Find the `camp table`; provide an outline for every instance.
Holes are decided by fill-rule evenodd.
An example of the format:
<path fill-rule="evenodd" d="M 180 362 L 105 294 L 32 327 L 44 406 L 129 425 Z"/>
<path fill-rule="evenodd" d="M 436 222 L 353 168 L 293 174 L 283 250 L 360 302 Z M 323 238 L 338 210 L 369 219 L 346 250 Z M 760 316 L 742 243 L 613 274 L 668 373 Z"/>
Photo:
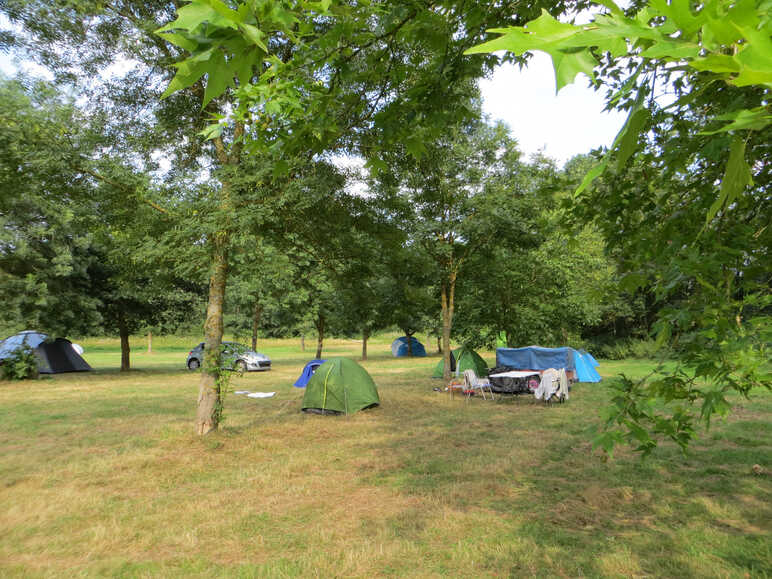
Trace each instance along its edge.
<path fill-rule="evenodd" d="M 540 372 L 532 370 L 514 370 L 512 371 L 501 372 L 489 375 L 494 392 L 515 394 L 526 393 L 532 393 L 527 385 L 529 378 L 533 377 L 540 380 Z"/>

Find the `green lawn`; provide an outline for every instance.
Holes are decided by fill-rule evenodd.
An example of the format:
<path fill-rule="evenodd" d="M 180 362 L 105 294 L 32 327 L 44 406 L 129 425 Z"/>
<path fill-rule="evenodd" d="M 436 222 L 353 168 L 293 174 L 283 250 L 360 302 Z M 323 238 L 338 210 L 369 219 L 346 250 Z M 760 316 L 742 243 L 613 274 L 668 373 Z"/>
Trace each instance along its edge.
<path fill-rule="evenodd" d="M 228 394 L 225 423 L 219 432 L 199 439 L 193 432 L 198 376 L 184 369 L 185 357 L 197 339 L 156 338 L 150 355 L 142 339 L 135 340 L 132 373 L 118 373 L 120 354 L 115 340 L 80 340 L 95 371 L 21 383 L 0 382 L 0 480 L 0 576 L 231 576 L 258 577 L 407 576 L 412 577 L 555 576 L 762 577 L 772 574 L 770 471 L 772 394 L 756 392 L 751 400 L 733 399 L 734 413 L 702 435 L 686 456 L 667 444 L 645 462 L 623 449 L 607 464 L 589 446 L 587 429 L 597 422 L 613 373 L 644 375 L 653 364 L 645 361 L 601 362 L 602 384 L 575 386 L 568 404 L 549 407 L 525 397 L 491 401 L 451 399 L 431 389 L 440 383 L 428 377 L 438 358 L 395 359 L 390 356 L 388 336 L 372 340 L 367 367 L 379 388 L 382 407 L 347 417 L 306 416 L 299 411 L 302 392 L 291 385 L 314 353 L 310 343 L 303 353 L 298 340 L 265 340 L 257 348 L 273 357 L 273 371 L 233 377 L 234 389 L 278 392 L 273 399 L 250 399 Z M 323 354 L 359 357 L 358 341 L 334 340 Z"/>

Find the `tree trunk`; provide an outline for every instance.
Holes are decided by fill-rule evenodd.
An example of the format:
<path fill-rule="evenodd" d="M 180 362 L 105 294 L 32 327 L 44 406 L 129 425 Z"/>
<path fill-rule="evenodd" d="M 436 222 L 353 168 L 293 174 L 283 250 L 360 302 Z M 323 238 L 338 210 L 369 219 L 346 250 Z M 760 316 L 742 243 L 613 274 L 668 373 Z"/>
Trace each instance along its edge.
<path fill-rule="evenodd" d="M 412 342 L 412 335 L 410 332 L 406 332 L 407 342 L 407 353 L 408 357 L 413 357 Z"/>
<path fill-rule="evenodd" d="M 128 328 L 123 313 L 119 313 L 118 318 L 118 325 L 121 347 L 121 363 L 120 372 L 130 371 L 130 356 L 129 333 Z"/>
<path fill-rule="evenodd" d="M 370 333 L 368 328 L 363 328 L 362 333 L 362 359 L 363 361 L 367 360 L 367 342 L 369 338 Z"/>
<path fill-rule="evenodd" d="M 442 331 L 442 344 L 444 363 L 443 379 L 448 383 L 451 378 L 450 347 L 450 338 L 454 309 L 454 297 L 456 276 L 456 272 L 451 272 L 448 277 L 447 284 L 442 284 L 441 293 L 442 319 L 443 324 Z"/>
<path fill-rule="evenodd" d="M 438 333 L 437 338 L 437 352 L 438 354 L 442 354 L 443 352 L 441 340 L 443 339 L 441 337 Z"/>
<path fill-rule="evenodd" d="M 305 352 L 305 336 L 303 335 L 301 335 L 301 351 L 304 352 Z"/>
<path fill-rule="evenodd" d="M 219 232 L 215 235 L 213 251 L 213 271 L 210 278 L 209 295 L 205 328 L 205 340 L 204 363 L 202 368 L 199 388 L 198 405 L 196 421 L 196 430 L 199 435 L 203 435 L 213 430 L 217 429 L 222 410 L 221 394 L 217 380 L 220 372 L 220 347 L 222 342 L 223 328 L 223 309 L 227 278 L 227 251 L 229 236 L 227 232 Z"/>
<path fill-rule="evenodd" d="M 325 320 L 322 314 L 319 314 L 316 321 L 317 334 L 318 336 L 317 342 L 316 359 L 321 359 L 323 345 L 325 325 Z"/>
<path fill-rule="evenodd" d="M 259 298 L 256 297 L 253 315 L 252 334 L 252 350 L 256 352 L 257 346 L 257 334 L 262 311 L 262 307 L 259 301 Z"/>
<path fill-rule="evenodd" d="M 148 331 L 148 345 L 147 352 L 148 354 L 152 354 L 152 332 L 150 331 Z"/>

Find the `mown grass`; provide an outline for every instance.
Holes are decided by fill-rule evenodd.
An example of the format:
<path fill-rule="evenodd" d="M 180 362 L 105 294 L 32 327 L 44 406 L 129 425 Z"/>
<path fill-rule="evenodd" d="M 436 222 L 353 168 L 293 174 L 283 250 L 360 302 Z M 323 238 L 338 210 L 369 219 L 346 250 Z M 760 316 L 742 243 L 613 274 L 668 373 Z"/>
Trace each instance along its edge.
<path fill-rule="evenodd" d="M 432 391 L 440 383 L 428 377 L 438 358 L 393 359 L 388 349 L 390 336 L 372 341 L 367 367 L 379 387 L 382 407 L 347 417 L 306 416 L 299 411 L 303 392 L 290 386 L 314 350 L 300 351 L 299 340 L 264 340 L 258 347 L 275 361 L 272 372 L 234 375 L 233 388 L 277 392 L 275 398 L 255 400 L 228 394 L 222 430 L 203 439 L 192 434 L 198 377 L 184 369 L 185 356 L 196 340 L 154 338 L 152 355 L 138 339 L 132 358 L 136 371 L 120 374 L 117 342 L 108 340 L 80 340 L 95 371 L 26 383 L 0 383 L 0 473 L 0 576 L 242 576 L 246 577 L 345 576 L 467 577 L 490 576 L 567 576 L 754 577 L 772 574 L 770 491 L 771 394 L 759 391 L 750 401 L 735 398 L 733 415 L 702 435 L 686 456 L 667 444 L 645 462 L 623 449 L 606 464 L 591 450 L 587 434 L 608 394 L 607 383 L 575 386 L 568 404 L 548 407 L 527 398 L 467 401 Z M 602 373 L 646 374 L 652 363 L 641 361 L 601 363 Z M 359 341 L 334 340 L 324 354 L 360 356 Z"/>

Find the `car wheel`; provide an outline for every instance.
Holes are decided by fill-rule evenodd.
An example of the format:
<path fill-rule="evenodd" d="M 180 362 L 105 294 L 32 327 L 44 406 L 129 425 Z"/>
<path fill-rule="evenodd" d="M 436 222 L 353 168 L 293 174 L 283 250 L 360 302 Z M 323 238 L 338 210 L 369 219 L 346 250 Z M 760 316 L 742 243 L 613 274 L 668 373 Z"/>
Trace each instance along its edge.
<path fill-rule="evenodd" d="M 246 362 L 242 360 L 238 360 L 235 365 L 236 370 L 241 373 L 243 373 L 247 371 L 247 364 Z"/>
<path fill-rule="evenodd" d="M 191 370 L 195 370 L 199 368 L 200 367 L 200 363 L 198 359 L 192 358 L 194 359 L 189 360 L 188 364 L 188 368 Z"/>

